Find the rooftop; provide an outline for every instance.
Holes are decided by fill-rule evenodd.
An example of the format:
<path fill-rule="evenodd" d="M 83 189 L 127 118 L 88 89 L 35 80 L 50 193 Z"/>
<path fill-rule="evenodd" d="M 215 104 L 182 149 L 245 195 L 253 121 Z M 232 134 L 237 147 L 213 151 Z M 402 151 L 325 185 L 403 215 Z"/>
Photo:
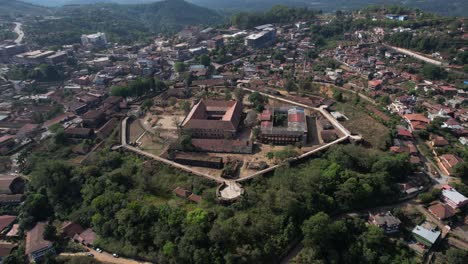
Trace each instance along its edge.
<path fill-rule="evenodd" d="M 52 242 L 43 239 L 43 234 L 46 224 L 45 222 L 38 222 L 34 228 L 27 232 L 25 253 L 29 255 L 33 253 L 42 249 L 48 248 L 52 246 Z"/>
<path fill-rule="evenodd" d="M 195 105 L 182 123 L 182 127 L 188 129 L 213 129 L 236 130 L 240 122 L 241 118 L 242 108 L 241 103 L 234 101 L 224 101 L 202 100 L 197 104 Z"/>
<path fill-rule="evenodd" d="M 411 232 L 423 238 L 428 241 L 432 244 L 434 244 L 440 235 L 442 233 L 439 231 L 428 229 L 422 226 L 418 225 Z"/>
<path fill-rule="evenodd" d="M 446 189 L 442 190 L 442 195 L 447 198 L 456 203 L 461 203 L 465 202 L 468 198 L 463 195 L 457 191 L 453 188 L 449 189 Z"/>

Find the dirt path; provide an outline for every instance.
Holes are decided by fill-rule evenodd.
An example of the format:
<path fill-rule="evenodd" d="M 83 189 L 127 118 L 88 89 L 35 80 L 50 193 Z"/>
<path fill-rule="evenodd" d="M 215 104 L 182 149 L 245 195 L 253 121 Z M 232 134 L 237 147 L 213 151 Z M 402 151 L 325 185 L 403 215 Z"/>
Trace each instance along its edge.
<path fill-rule="evenodd" d="M 101 262 L 108 264 L 151 264 L 150 262 L 146 262 L 138 261 L 132 259 L 122 258 L 114 258 L 111 253 L 104 252 L 100 253 L 91 248 L 86 248 L 90 251 L 88 252 L 93 254 L 95 259 Z M 59 255 L 61 256 L 86 256 L 86 253 L 82 252 L 83 253 L 63 253 Z"/>
<path fill-rule="evenodd" d="M 15 26 L 14 31 L 18 36 L 16 40 L 14 41 L 16 44 L 20 44 L 23 40 L 24 36 L 24 31 L 22 29 L 22 24 L 18 22 L 15 22 Z"/>

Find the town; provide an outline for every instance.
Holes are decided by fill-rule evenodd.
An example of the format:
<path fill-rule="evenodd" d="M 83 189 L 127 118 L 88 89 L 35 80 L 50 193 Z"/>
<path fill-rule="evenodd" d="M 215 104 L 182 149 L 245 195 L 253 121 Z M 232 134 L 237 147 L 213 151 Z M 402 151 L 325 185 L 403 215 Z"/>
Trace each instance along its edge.
<path fill-rule="evenodd" d="M 189 24 L 176 34 L 154 35 L 149 43 L 118 44 L 106 31 L 79 35 L 81 42 L 51 47 L 36 45 L 26 29 L 33 18 L 23 17 L 15 21 L 0 20 L 1 26 L 16 34 L 0 43 L 0 180 L 2 187 L 0 204 L 0 260 L 26 255 L 28 261 L 41 263 L 53 257 L 87 256 L 106 263 L 140 263 L 135 260 L 159 263 L 152 254 L 141 255 L 110 239 L 112 226 L 105 218 L 121 220 L 144 212 L 109 213 L 106 203 L 119 201 L 124 194 L 160 206 L 164 200 L 196 214 L 192 219 L 213 217 L 197 212 L 214 204 L 220 207 L 241 209 L 259 199 L 254 187 L 297 184 L 275 176 L 279 174 L 303 176 L 309 163 L 326 182 L 319 186 L 324 193 L 333 182 L 356 180 L 354 193 L 393 194 L 375 199 L 377 203 L 346 197 L 349 205 L 330 203 L 330 222 L 333 214 L 365 220 L 366 226 L 377 226 L 392 242 L 410 251 L 417 263 L 448 263 L 450 258 L 466 259 L 468 248 L 468 106 L 468 37 L 466 18 L 441 18 L 407 9 L 395 15 L 388 10 L 370 8 L 348 13 L 316 14 L 310 19 L 243 26 L 239 24 L 203 26 Z M 311 241 L 305 230 L 304 241 L 283 241 L 291 248 L 277 254 L 288 263 L 307 263 Z M 427 32 L 442 39 L 449 35 L 453 46 L 438 45 L 430 54 L 404 44 L 426 36 Z M 127 190 L 123 186 L 152 186 L 152 177 L 160 181 L 162 195 Z M 386 173 L 386 189 L 369 185 L 362 175 Z M 333 33 L 333 24 L 361 21 L 362 25 Z M 173 242 L 164 241 L 165 260 L 175 256 Z M 40 166 L 41 159 L 65 161 L 63 165 Z M 313 203 L 329 202 L 324 194 L 312 195 Z M 62 195 L 76 196 L 83 207 L 77 207 Z M 136 182 L 130 183 L 125 173 L 144 175 Z M 112 189 L 114 196 L 98 199 L 94 193 L 104 195 L 106 188 Z M 377 158 L 383 155 L 397 165 L 391 166 Z M 367 148 L 369 156 L 352 157 L 350 153 L 362 153 Z M 307 223 L 326 209 L 316 209 Z M 286 197 L 271 195 L 271 199 L 289 201 Z M 153 218 L 162 218 L 166 214 L 160 209 Z M 300 253 L 292 254 L 301 242 L 304 247 Z M 350 158 L 333 162 L 333 155 Z M 234 209 L 226 209 L 223 217 L 228 218 Z M 245 226 L 256 220 L 246 216 Z M 72 190 L 75 184 L 84 187 L 80 190 Z M 341 187 L 333 194 L 344 195 Z M 91 209 L 83 209 L 86 202 Z"/>

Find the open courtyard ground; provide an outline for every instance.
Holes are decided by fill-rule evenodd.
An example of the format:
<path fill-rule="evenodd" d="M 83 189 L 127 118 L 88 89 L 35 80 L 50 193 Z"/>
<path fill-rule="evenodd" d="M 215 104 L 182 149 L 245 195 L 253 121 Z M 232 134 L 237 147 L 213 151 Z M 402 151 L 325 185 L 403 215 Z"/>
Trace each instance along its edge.
<path fill-rule="evenodd" d="M 375 148 L 384 149 L 389 142 L 390 138 L 390 129 L 376 120 L 366 113 L 364 109 L 353 105 L 349 103 L 337 103 L 331 107 L 333 111 L 337 111 L 345 115 L 350 120 L 340 121 L 351 133 L 356 134 L 360 134 L 365 140 L 365 144 L 371 147 Z"/>

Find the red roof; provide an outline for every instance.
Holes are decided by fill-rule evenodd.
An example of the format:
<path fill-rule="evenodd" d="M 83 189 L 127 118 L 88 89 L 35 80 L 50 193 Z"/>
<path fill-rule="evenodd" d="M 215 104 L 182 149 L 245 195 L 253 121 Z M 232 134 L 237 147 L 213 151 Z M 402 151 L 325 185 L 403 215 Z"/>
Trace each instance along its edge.
<path fill-rule="evenodd" d="M 407 114 L 403 116 L 410 121 L 416 121 L 426 123 L 430 123 L 430 120 L 428 118 L 421 114 Z"/>
<path fill-rule="evenodd" d="M 407 130 L 402 128 L 399 128 L 397 131 L 398 136 L 407 137 L 412 138 L 413 137 L 410 131 Z"/>
<path fill-rule="evenodd" d="M 52 242 L 43 239 L 43 234 L 46 224 L 45 222 L 38 222 L 34 228 L 27 232 L 26 241 L 25 253 L 28 255 L 40 250 L 44 249 L 49 248 L 52 246 Z"/>
<path fill-rule="evenodd" d="M 16 220 L 17 217 L 15 216 L 7 215 L 3 215 L 1 216 L 0 217 L 0 231 L 2 231 L 12 223 Z"/>
<path fill-rule="evenodd" d="M 381 85 L 382 84 L 382 80 L 372 80 L 368 82 L 369 85 L 373 87 L 376 87 Z"/>
<path fill-rule="evenodd" d="M 455 215 L 455 212 L 451 207 L 444 204 L 438 202 L 438 203 L 435 204 L 429 207 L 428 210 L 434 215 L 438 218 L 442 220 L 453 216 Z"/>
<path fill-rule="evenodd" d="M 200 203 L 202 199 L 202 197 L 198 195 L 194 194 L 191 194 L 188 198 L 188 200 L 192 201 L 196 203 Z"/>

